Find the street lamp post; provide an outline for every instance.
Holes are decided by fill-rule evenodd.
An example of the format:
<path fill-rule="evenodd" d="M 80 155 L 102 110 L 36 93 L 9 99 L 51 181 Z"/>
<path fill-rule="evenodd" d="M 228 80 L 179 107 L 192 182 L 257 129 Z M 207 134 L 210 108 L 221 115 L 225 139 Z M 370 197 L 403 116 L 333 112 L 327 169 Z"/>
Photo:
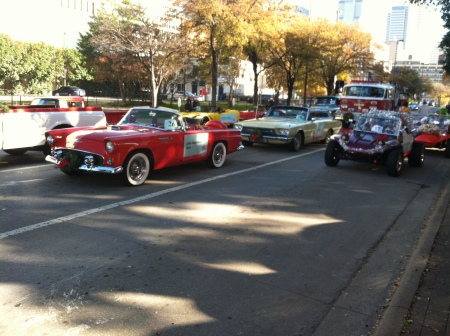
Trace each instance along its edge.
<path fill-rule="evenodd" d="M 392 68 L 393 76 L 393 81 L 394 83 L 392 84 L 396 84 L 395 81 L 396 64 L 397 60 L 398 47 L 398 43 L 400 42 L 404 42 L 404 40 L 402 39 L 400 40 L 396 40 L 396 45 L 394 59 L 393 70 Z"/>

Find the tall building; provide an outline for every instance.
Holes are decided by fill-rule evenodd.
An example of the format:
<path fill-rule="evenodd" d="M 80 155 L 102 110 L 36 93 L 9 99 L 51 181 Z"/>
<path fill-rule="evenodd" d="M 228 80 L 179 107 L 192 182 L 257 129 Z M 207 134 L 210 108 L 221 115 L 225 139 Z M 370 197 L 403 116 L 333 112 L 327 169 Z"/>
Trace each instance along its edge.
<path fill-rule="evenodd" d="M 397 41 L 401 40 L 404 41 L 404 45 L 406 45 L 407 38 L 408 22 L 409 6 L 393 6 L 392 10 L 389 14 L 388 12 L 387 21 L 386 38 L 386 42 Z"/>
<path fill-rule="evenodd" d="M 386 42 L 390 47 L 390 61 L 393 62 L 392 55 L 396 54 L 397 60 L 415 60 L 424 63 L 428 63 L 437 64 L 439 55 L 438 48 L 439 43 L 443 36 L 440 15 L 438 11 L 433 11 L 429 8 L 418 6 L 409 5 L 407 6 L 393 6 L 387 16 Z"/>
<path fill-rule="evenodd" d="M 351 24 L 359 24 L 361 17 L 363 0 L 339 0 L 338 9 L 339 9 L 338 16 L 338 21 L 342 21 Z"/>

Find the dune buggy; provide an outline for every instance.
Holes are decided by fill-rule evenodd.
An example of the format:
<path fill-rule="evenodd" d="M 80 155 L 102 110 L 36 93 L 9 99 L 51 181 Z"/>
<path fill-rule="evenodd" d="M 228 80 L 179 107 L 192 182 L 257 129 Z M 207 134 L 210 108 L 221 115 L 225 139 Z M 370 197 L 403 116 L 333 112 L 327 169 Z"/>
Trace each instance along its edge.
<path fill-rule="evenodd" d="M 334 137 L 328 144 L 325 153 L 325 161 L 326 165 L 333 167 L 338 165 L 340 160 L 351 160 L 387 166 L 387 173 L 391 176 L 399 176 L 403 166 L 404 159 L 408 157 L 408 164 L 412 167 L 422 167 L 424 159 L 424 144 L 420 142 L 415 142 L 412 121 L 412 117 L 408 114 L 403 114 L 398 112 L 384 111 L 373 111 L 366 114 L 362 114 L 356 122 L 352 131 L 345 131 L 343 128 L 343 133 Z"/>

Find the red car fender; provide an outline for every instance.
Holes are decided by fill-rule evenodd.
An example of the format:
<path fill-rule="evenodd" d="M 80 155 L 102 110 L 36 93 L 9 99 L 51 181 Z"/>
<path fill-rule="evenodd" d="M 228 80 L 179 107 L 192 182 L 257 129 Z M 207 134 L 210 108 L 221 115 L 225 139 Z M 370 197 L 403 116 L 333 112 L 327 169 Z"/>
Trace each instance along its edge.
<path fill-rule="evenodd" d="M 205 125 L 206 128 L 213 129 L 227 129 L 227 126 L 223 123 L 221 121 L 215 120 L 210 120 L 212 121 L 208 121 Z"/>

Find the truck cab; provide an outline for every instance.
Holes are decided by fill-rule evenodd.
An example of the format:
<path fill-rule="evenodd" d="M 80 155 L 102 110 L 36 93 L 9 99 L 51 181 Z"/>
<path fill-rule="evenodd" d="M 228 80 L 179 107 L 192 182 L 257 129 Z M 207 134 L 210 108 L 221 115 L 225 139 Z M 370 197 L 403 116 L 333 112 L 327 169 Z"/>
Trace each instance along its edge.
<path fill-rule="evenodd" d="M 37 98 L 33 99 L 30 105 L 31 106 L 42 106 L 40 105 L 51 106 L 57 108 L 64 108 L 75 107 L 84 108 L 85 106 L 85 102 L 83 97 L 71 96 L 67 96 L 69 97 L 49 97 Z"/>
<path fill-rule="evenodd" d="M 352 83 L 348 84 L 343 87 L 342 95 L 340 105 L 340 115 L 350 112 L 357 115 L 367 113 L 375 110 L 394 111 L 398 105 L 399 95 L 395 86 L 391 84 L 382 84 L 378 82 L 370 81 L 353 81 Z"/>

